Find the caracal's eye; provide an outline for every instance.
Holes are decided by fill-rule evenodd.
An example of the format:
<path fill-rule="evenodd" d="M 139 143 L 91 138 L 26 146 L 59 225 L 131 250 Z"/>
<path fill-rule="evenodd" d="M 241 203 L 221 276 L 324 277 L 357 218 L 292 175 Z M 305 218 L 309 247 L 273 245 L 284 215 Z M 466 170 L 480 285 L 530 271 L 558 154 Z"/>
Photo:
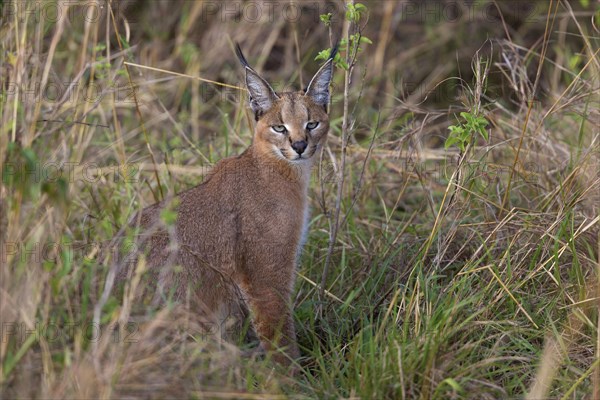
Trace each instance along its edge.
<path fill-rule="evenodd" d="M 276 132 L 279 133 L 285 133 L 287 129 L 286 128 L 284 125 L 274 125 L 270 127 Z"/>
<path fill-rule="evenodd" d="M 306 128 L 309 130 L 312 130 L 316 128 L 319 124 L 319 122 L 313 121 L 314 122 L 309 122 L 306 124 Z"/>

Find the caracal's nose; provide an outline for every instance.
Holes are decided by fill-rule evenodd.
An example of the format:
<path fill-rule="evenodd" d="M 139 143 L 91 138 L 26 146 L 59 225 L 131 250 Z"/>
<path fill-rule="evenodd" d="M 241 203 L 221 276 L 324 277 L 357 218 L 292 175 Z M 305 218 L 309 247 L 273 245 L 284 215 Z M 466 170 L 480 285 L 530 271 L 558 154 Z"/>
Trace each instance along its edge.
<path fill-rule="evenodd" d="M 297 141 L 292 143 L 291 147 L 300 155 L 306 150 L 307 146 L 307 142 L 303 140 L 299 141 Z"/>

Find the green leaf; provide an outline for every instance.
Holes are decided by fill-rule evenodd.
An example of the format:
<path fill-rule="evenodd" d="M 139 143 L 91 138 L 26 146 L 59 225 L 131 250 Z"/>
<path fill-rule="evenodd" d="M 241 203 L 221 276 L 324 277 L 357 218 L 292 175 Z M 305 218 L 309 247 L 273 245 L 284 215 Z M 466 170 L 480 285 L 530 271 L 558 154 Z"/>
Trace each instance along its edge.
<path fill-rule="evenodd" d="M 320 19 L 326 26 L 330 26 L 331 25 L 332 13 L 326 13 L 328 14 L 324 14 L 320 15 Z"/>
<path fill-rule="evenodd" d="M 479 131 L 480 134 L 486 141 L 489 140 L 489 135 L 486 129 L 484 128 Z"/>
<path fill-rule="evenodd" d="M 318 54 L 315 58 L 315 60 L 326 60 L 329 58 L 331 51 L 331 49 L 327 49 L 320 51 Z"/>
<path fill-rule="evenodd" d="M 471 131 L 465 129 L 465 130 L 462 131 L 459 136 L 462 142 L 468 142 L 471 135 Z"/>
<path fill-rule="evenodd" d="M 453 145 L 460 142 L 460 139 L 454 136 L 451 136 L 447 138 L 444 145 L 444 148 L 447 149 Z"/>
<path fill-rule="evenodd" d="M 450 131 L 451 135 L 460 135 L 464 132 L 464 128 L 461 126 L 456 126 L 452 125 L 454 126 L 449 126 L 448 128 Z"/>
<path fill-rule="evenodd" d="M 483 127 L 487 127 L 488 123 L 489 123 L 486 118 L 479 116 L 481 117 L 477 117 L 476 121 L 478 125 Z"/>
<path fill-rule="evenodd" d="M 339 68 L 343 68 L 341 69 L 347 70 L 349 69 L 349 65 L 348 64 L 340 55 L 341 54 L 336 54 L 336 56 L 334 59 L 334 64 Z"/>
<path fill-rule="evenodd" d="M 363 12 L 367 10 L 366 6 L 360 3 L 356 3 L 356 4 L 349 3 L 348 5 L 347 3 L 347 8 L 345 16 L 348 21 L 356 23 L 360 20 L 361 17 Z"/>
<path fill-rule="evenodd" d="M 460 115 L 467 123 L 468 124 L 473 124 L 474 120 L 474 116 L 470 113 L 466 112 L 461 112 Z"/>

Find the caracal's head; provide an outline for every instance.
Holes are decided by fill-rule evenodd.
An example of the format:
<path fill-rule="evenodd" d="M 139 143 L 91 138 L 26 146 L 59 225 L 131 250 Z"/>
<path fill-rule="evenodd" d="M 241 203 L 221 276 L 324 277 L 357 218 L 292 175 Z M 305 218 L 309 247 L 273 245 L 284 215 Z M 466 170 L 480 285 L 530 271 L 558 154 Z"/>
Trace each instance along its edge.
<path fill-rule="evenodd" d="M 237 53 L 246 73 L 246 86 L 249 93 L 249 102 L 257 122 L 254 139 L 254 146 L 258 147 L 263 153 L 295 163 L 311 160 L 317 151 L 324 143 L 329 127 L 328 109 L 330 96 L 329 89 L 333 71 L 333 58 L 335 54 L 335 48 L 330 57 L 314 76 L 305 90 L 296 92 L 290 92 L 276 93 L 271 86 L 250 67 L 238 45 Z"/>

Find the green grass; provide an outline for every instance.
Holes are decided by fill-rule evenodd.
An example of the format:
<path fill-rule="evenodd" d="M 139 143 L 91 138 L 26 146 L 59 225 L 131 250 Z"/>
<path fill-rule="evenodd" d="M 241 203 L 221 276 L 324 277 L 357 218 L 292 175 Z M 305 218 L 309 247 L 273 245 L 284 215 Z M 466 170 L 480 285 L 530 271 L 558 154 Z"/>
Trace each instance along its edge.
<path fill-rule="evenodd" d="M 337 184 L 329 151 L 323 152 L 321 170 L 315 168 L 310 192 L 312 213 L 309 237 L 301 258 L 295 292 L 295 320 L 302 357 L 293 376 L 252 351 L 254 343 L 217 341 L 206 333 L 186 304 L 151 305 L 141 294 L 148 285 L 141 263 L 126 287 L 105 292 L 108 260 L 98 257 L 99 246 L 106 245 L 137 210 L 201 182 L 203 174 L 216 160 L 240 153 L 252 141 L 252 121 L 242 95 L 230 89 L 210 88 L 198 81 L 122 65 L 124 60 L 239 86 L 241 75 L 230 46 L 237 39 L 270 81 L 282 82 L 317 71 L 316 55 L 329 45 L 329 28 L 321 23 L 312 4 L 296 24 L 222 20 L 196 1 L 149 7 L 138 1 L 117 13 L 116 25 L 124 41 L 126 15 L 132 37 L 119 45 L 111 20 L 91 23 L 87 32 L 82 19 L 52 21 L 29 14 L 21 20 L 5 12 L 0 27 L 0 158 L 3 162 L 0 210 L 1 267 L 0 272 L 0 381 L 2 398 L 165 398 L 480 398 L 594 398 L 600 391 L 598 316 L 600 167 L 597 36 L 589 22 L 598 15 L 597 4 L 536 2 L 534 12 L 499 4 L 506 22 L 485 19 L 480 11 L 496 9 L 490 1 L 476 3 L 472 18 L 453 21 L 404 14 L 400 4 L 365 2 L 370 12 L 362 33 L 371 40 L 358 55 L 348 95 L 350 127 L 339 231 L 333 249 L 325 296 L 318 295 L 335 211 Z M 329 149 L 338 167 L 341 153 L 343 72 L 336 70 Z M 43 82 L 46 68 L 48 82 L 76 82 L 63 103 L 47 94 L 32 102 L 26 89 Z M 451 126 L 465 126 L 461 111 L 487 121 L 486 133 L 461 131 L 461 148 L 443 148 Z M 83 100 L 92 96 L 90 82 L 107 91 L 97 104 Z M 331 33 L 341 31 L 342 6 L 336 3 Z M 137 105 L 130 96 L 129 76 L 137 87 Z M 489 71 L 470 69 L 489 59 Z M 126 59 L 117 52 L 129 48 Z"/>

